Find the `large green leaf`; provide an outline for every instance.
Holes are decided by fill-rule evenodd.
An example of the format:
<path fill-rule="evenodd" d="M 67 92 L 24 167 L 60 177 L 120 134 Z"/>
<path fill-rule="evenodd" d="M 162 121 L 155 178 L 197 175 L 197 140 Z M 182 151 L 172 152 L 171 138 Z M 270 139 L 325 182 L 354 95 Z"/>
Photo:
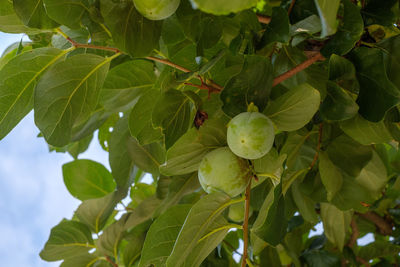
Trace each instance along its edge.
<path fill-rule="evenodd" d="M 72 257 L 66 259 L 61 263 L 60 267 L 67 267 L 86 266 L 91 266 L 92 263 L 96 263 L 97 261 L 95 260 L 101 260 L 101 257 L 97 256 L 93 254 L 88 253 L 86 254 L 82 254 Z"/>
<path fill-rule="evenodd" d="M 150 54 L 152 50 L 158 47 L 159 39 L 161 35 L 161 22 L 159 21 L 149 20 L 145 18 L 136 10 L 132 1 L 118 0 L 117 1 L 101 0 L 101 12 L 104 18 L 106 24 L 109 28 L 112 34 L 114 42 L 118 48 L 129 53 L 131 56 L 138 57 L 146 56 Z"/>
<path fill-rule="evenodd" d="M 258 215 L 256 220 L 253 225 L 251 229 L 251 234 L 256 236 L 272 246 L 276 246 L 281 242 L 283 238 L 286 233 L 287 221 L 285 217 L 285 206 L 284 199 L 282 193 L 282 184 L 280 183 L 279 185 L 271 189 L 267 195 Z"/>
<path fill-rule="evenodd" d="M 149 90 L 154 84 L 156 77 L 153 70 L 154 67 L 152 62 L 144 60 L 132 60 L 118 65 L 109 71 L 105 80 L 104 85 L 101 91 L 100 100 L 100 104 L 102 104 L 106 110 L 114 111 L 124 111 L 130 109 L 137 100 L 138 96 Z"/>
<path fill-rule="evenodd" d="M 324 56 L 328 56 L 333 53 L 340 55 L 343 55 L 347 53 L 353 48 L 355 44 L 360 38 L 364 30 L 364 24 L 358 7 L 349 0 L 343 0 L 344 8 L 343 25 L 340 26 L 337 33 L 333 37 L 323 48 L 321 52 Z"/>
<path fill-rule="evenodd" d="M 64 56 L 69 51 L 65 50 L 64 51 L 53 48 L 39 48 L 19 55 L 10 60 L 0 71 L 0 139 L 4 138 L 18 123 L 26 115 L 30 112 L 33 107 L 33 100 L 34 88 L 36 87 L 38 79 L 46 70 Z"/>
<path fill-rule="evenodd" d="M 29 28 L 22 23 L 22 22 L 17 15 L 14 10 L 12 1 L 6 0 L 0 0 L 0 31 L 8 33 L 32 33 L 32 34 L 41 32 L 39 31 L 41 30 Z"/>
<path fill-rule="evenodd" d="M 327 81 L 327 94 L 325 98 L 320 107 L 321 116 L 327 120 L 335 121 L 339 121 L 349 119 L 353 117 L 357 114 L 359 108 L 354 100 L 345 90 L 335 83 L 331 81 Z"/>
<path fill-rule="evenodd" d="M 152 122 L 152 111 L 156 103 L 156 99 L 158 98 L 160 94 L 158 90 L 154 89 L 149 89 L 141 95 L 138 101 L 134 106 L 130 114 L 129 119 L 129 127 L 131 135 L 137 139 L 139 143 L 145 145 L 153 142 L 162 140 L 162 132 L 160 128 L 154 129 Z"/>
<path fill-rule="evenodd" d="M 347 234 L 352 218 L 352 211 L 342 211 L 337 208 L 333 205 L 328 203 L 321 203 L 321 213 L 320 213 L 324 228 L 324 233 L 326 237 L 342 251 L 345 244 L 346 236 L 346 232 Z"/>
<path fill-rule="evenodd" d="M 343 181 L 343 177 L 341 172 L 332 162 L 326 152 L 321 151 L 319 154 L 319 170 L 321 178 L 321 180 L 327 192 L 327 201 L 331 201 L 335 195 L 341 188 Z"/>
<path fill-rule="evenodd" d="M 118 203 L 123 198 L 125 194 L 118 192 L 113 192 L 101 198 L 90 199 L 83 201 L 76 211 L 75 214 L 79 221 L 86 224 L 93 232 L 98 233 L 103 229 L 109 218 L 113 212 L 115 207 Z"/>
<path fill-rule="evenodd" d="M 374 48 L 358 47 L 350 55 L 351 60 L 355 66 L 357 71 L 357 77 L 360 84 L 360 90 L 357 101 L 360 108 L 359 113 L 365 118 L 370 121 L 377 122 L 383 118 L 387 110 L 398 104 L 400 101 L 400 91 L 388 78 L 386 71 L 386 66 L 384 58 L 384 53 L 380 49 Z"/>
<path fill-rule="evenodd" d="M 295 203 L 301 215 L 304 219 L 305 220 L 313 224 L 317 223 L 318 221 L 318 216 L 315 210 L 315 207 L 316 203 L 308 196 L 301 191 L 300 186 L 299 180 L 296 180 L 291 187 L 292 191 L 292 196 Z"/>
<path fill-rule="evenodd" d="M 195 112 L 194 104 L 191 98 L 181 92 L 177 90 L 169 90 L 161 95 L 157 101 L 154 108 L 152 116 L 152 121 L 154 126 L 161 128 L 165 136 L 165 144 L 167 149 L 171 147 L 189 128 L 193 123 Z"/>
<path fill-rule="evenodd" d="M 231 78 L 227 83 L 220 97 L 224 104 L 223 109 L 226 114 L 232 117 L 242 112 L 247 111 L 247 107 L 252 101 L 261 111 L 265 108 L 272 86 L 273 77 L 272 64 L 266 58 L 261 56 L 252 55 L 250 56 L 246 56 L 243 68 L 239 74 Z"/>
<path fill-rule="evenodd" d="M 390 133 L 386 127 L 384 121 L 376 122 L 371 122 L 365 119 L 357 114 L 354 118 L 344 121 L 340 122 L 340 127 L 344 132 L 355 140 L 364 145 L 374 144 L 378 144 L 388 142 L 393 139 Z"/>
<path fill-rule="evenodd" d="M 83 200 L 102 197 L 114 191 L 115 187 L 115 183 L 111 174 L 103 165 L 94 161 L 81 159 L 67 163 L 63 165 L 63 172 L 64 182 L 70 194 L 79 199 Z"/>
<path fill-rule="evenodd" d="M 219 118 L 207 120 L 199 129 L 192 128 L 177 141 L 167 152 L 166 162 L 159 168 L 161 172 L 166 175 L 178 175 L 185 174 L 197 171 L 199 165 L 202 158 L 211 150 L 226 145 L 226 120 Z"/>
<path fill-rule="evenodd" d="M 368 244 L 369 245 L 362 246 L 359 250 L 357 254 L 357 256 L 362 257 L 362 259 L 368 260 L 380 257 L 390 256 L 397 255 L 400 251 L 400 246 L 384 240 L 375 240 L 375 241 Z"/>
<path fill-rule="evenodd" d="M 308 84 L 303 84 L 293 88 L 289 91 L 270 103 L 269 104 L 263 113 L 268 116 L 279 130 L 284 131 L 293 131 L 299 129 L 309 122 L 319 108 L 320 100 L 320 93 Z"/>
<path fill-rule="evenodd" d="M 143 246 L 139 267 L 145 267 L 153 264 L 156 267 L 161 266 L 165 266 L 165 262 L 172 251 L 174 244 L 188 213 L 191 209 L 191 205 L 176 205 L 167 210 L 167 211 L 157 218 L 151 226 L 146 236 L 145 242 Z"/>
<path fill-rule="evenodd" d="M 89 12 L 87 4 L 87 1 L 83 0 L 43 0 L 46 10 L 48 16 L 52 19 L 58 23 L 65 25 L 71 28 L 81 28 L 81 19 L 85 12 Z"/>
<path fill-rule="evenodd" d="M 57 146 L 62 146 L 68 144 L 71 139 L 71 134 L 73 126 L 87 120 L 96 107 L 100 91 L 104 81 L 105 76 L 108 71 L 109 65 L 113 57 L 105 58 L 91 54 L 83 54 L 70 57 L 63 61 L 57 63 L 42 76 L 37 85 L 34 98 L 35 120 L 36 124 L 43 134 L 48 143 Z"/>
<path fill-rule="evenodd" d="M 85 225 L 81 223 L 75 221 L 71 221 L 63 220 L 59 224 L 52 228 L 50 236 L 43 249 L 40 253 L 40 257 L 44 260 L 49 261 L 56 261 L 79 255 L 85 253 L 94 248 L 93 240 L 89 228 Z"/>
<path fill-rule="evenodd" d="M 176 267 L 183 266 L 186 259 L 195 247 L 202 236 L 203 237 L 207 230 L 216 218 L 230 205 L 238 201 L 236 200 L 231 200 L 225 193 L 213 193 L 204 197 L 195 204 L 191 209 L 175 243 L 173 250 L 167 260 L 167 266 Z"/>
<path fill-rule="evenodd" d="M 257 4 L 257 0 L 221 0 L 217 1 L 209 0 L 194 0 L 194 2 L 199 9 L 205 12 L 206 12 L 218 15 L 226 15 L 233 12 L 239 12 L 239 11 L 253 7 Z"/>
<path fill-rule="evenodd" d="M 340 0 L 314 0 L 316 6 L 320 17 L 321 21 L 322 28 L 321 37 L 325 37 L 331 35 L 335 33 L 337 29 L 338 23 L 336 18 L 340 3 Z"/>
<path fill-rule="evenodd" d="M 271 20 L 271 23 L 268 24 L 266 29 L 261 40 L 261 45 L 265 46 L 275 42 L 287 43 L 289 40 L 290 26 L 288 15 L 286 10 L 282 8 L 273 8 Z"/>
<path fill-rule="evenodd" d="M 48 17 L 45 7 L 42 0 L 13 0 L 14 9 L 16 13 L 25 25 L 32 28 L 49 29 L 57 27 L 58 25 L 57 23 Z"/>
<path fill-rule="evenodd" d="M 353 177 L 358 176 L 361 171 L 367 164 L 371 160 L 372 156 L 372 151 L 371 147 L 367 146 L 363 146 L 353 140 L 346 135 L 341 135 L 330 143 L 327 150 L 329 157 L 334 164 L 346 172 Z"/>
<path fill-rule="evenodd" d="M 165 150 L 163 146 L 159 143 L 153 143 L 145 145 L 141 145 L 137 140 L 131 137 L 128 137 L 127 142 L 127 149 L 130 156 L 134 164 L 143 171 L 157 175 L 159 174 L 159 166 L 164 162 L 165 158 Z"/>
<path fill-rule="evenodd" d="M 397 48 L 400 44 L 400 35 L 397 35 L 390 38 L 384 40 L 378 44 L 378 46 L 384 48 L 385 54 L 387 55 L 386 59 L 387 65 L 387 74 L 389 78 L 397 87 L 398 88 L 400 88 L 400 75 L 398 75 L 400 68 L 400 52 Z"/>

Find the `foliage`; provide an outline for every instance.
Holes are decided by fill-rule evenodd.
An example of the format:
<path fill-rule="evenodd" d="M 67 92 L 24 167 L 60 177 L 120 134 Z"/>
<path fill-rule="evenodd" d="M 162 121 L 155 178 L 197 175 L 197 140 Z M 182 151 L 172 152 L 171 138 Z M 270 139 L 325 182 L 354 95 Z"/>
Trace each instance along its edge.
<path fill-rule="evenodd" d="M 40 255 L 45 261 L 62 261 L 61 266 L 169 266 L 239 266 L 238 259 L 242 253 L 242 266 L 361 266 L 392 266 L 400 263 L 400 127 L 400 8 L 397 0 L 183 0 L 179 1 L 99 0 L 0 0 L 0 31 L 11 33 L 26 33 L 31 41 L 11 45 L 0 58 L 0 139 L 4 138 L 32 109 L 39 132 L 53 151 L 70 153 L 74 160 L 63 166 L 64 182 L 70 194 L 82 201 L 75 213 L 54 227 Z M 223 192 L 205 193 L 198 180 L 197 173 L 201 161 L 210 151 L 227 146 L 226 134 L 229 120 L 253 108 L 269 118 L 274 128 L 273 146 L 265 156 L 245 162 L 254 177 L 243 195 L 232 198 Z M 94 161 L 79 158 L 93 140 L 93 135 L 108 153 L 111 170 Z M 230 205 L 245 206 L 244 223 L 240 226 L 228 216 Z M 374 234 L 374 241 L 364 246 L 357 244 L 357 239 L 369 233 Z M 310 231 L 322 221 L 323 235 L 310 236 Z M 223 162 L 213 162 L 223 170 L 230 168 Z M 143 177 L 152 178 L 152 183 L 143 183 Z"/>

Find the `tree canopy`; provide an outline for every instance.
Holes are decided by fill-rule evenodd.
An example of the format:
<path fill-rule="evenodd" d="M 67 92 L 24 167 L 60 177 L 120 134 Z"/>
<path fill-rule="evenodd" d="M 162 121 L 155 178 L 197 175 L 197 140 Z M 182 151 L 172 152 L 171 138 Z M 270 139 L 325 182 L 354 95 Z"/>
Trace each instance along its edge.
<path fill-rule="evenodd" d="M 0 0 L 0 32 L 28 34 L 30 40 L 10 45 L 0 59 L 0 139 L 4 138 L 32 109 L 40 138 L 45 138 L 50 150 L 70 154 L 74 159 L 62 167 L 64 183 L 71 195 L 82 201 L 74 213 L 53 227 L 40 255 L 44 261 L 62 261 L 61 267 L 198 266 L 396 266 L 400 264 L 400 28 L 399 0 L 58 0 Z M 92 142 L 98 142 L 109 155 L 110 171 L 100 163 L 78 157 Z M 356 240 L 370 233 L 374 235 L 368 245 L 359 245 Z M 324 234 L 310 236 L 310 231 L 322 221 Z M 150 175 L 154 181 L 150 184 L 142 182 L 144 175 Z M 253 144 L 250 152 L 244 149 L 244 144 Z M 96 131 L 99 140 L 92 140 Z"/>

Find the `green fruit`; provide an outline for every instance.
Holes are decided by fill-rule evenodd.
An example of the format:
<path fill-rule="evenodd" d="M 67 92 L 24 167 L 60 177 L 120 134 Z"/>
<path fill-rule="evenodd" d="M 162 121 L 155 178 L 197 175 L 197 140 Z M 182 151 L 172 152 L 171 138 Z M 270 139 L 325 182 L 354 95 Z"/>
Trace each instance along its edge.
<path fill-rule="evenodd" d="M 248 159 L 258 159 L 268 153 L 272 146 L 274 141 L 274 128 L 270 119 L 264 115 L 258 112 L 244 112 L 234 117 L 228 124 L 227 137 L 227 142 L 229 147 L 237 156 Z"/>
<path fill-rule="evenodd" d="M 222 147 L 209 152 L 202 160 L 199 167 L 198 174 L 200 184 L 207 193 L 216 192 L 224 192 L 230 196 L 235 197 L 244 191 L 252 176 L 248 161 L 238 157 L 230 151 L 229 147 Z"/>
<path fill-rule="evenodd" d="M 236 222 L 240 222 L 244 221 L 245 209 L 245 202 L 239 202 L 241 203 L 236 203 L 230 206 L 229 209 L 228 215 L 229 219 Z M 253 211 L 252 207 L 250 205 L 249 216 L 250 217 Z"/>
<path fill-rule="evenodd" d="M 138 11 L 145 17 L 151 20 L 161 20 L 166 18 L 170 16 L 175 12 L 178 7 L 180 3 L 180 0 L 133 0 L 135 6 Z"/>

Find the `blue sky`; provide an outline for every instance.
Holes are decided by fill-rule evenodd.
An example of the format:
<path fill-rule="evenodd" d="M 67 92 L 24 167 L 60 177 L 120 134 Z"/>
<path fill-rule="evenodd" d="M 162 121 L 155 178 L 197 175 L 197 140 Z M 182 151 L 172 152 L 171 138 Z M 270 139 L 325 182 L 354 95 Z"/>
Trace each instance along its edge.
<path fill-rule="evenodd" d="M 61 166 L 73 159 L 68 154 L 54 153 L 49 153 L 47 145 L 43 139 L 36 137 L 39 132 L 33 121 L 33 113 L 29 113 L 10 134 L 0 141 L 0 215 L 0 266 L 21 267 L 59 266 L 59 263 L 49 263 L 42 261 L 38 255 L 48 238 L 51 228 L 57 224 L 65 217 L 70 218 L 80 202 L 72 197 L 68 192 L 63 183 Z M 94 139 L 88 151 L 80 156 L 80 158 L 88 158 L 100 162 L 109 168 L 107 155 L 98 144 L 98 140 Z M 0 32 L 0 55 L 8 45 L 21 39 L 22 35 L 5 34 Z"/>

